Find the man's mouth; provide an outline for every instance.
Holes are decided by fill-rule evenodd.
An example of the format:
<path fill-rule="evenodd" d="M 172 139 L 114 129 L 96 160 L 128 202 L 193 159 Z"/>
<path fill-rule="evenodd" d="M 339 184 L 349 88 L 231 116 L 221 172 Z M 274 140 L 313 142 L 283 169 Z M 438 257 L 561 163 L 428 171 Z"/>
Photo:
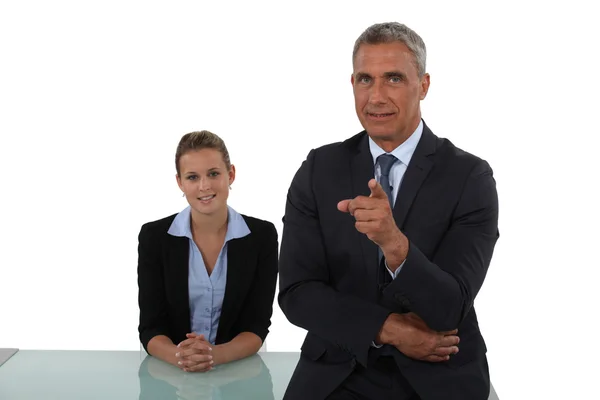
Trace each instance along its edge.
<path fill-rule="evenodd" d="M 367 114 L 370 118 L 379 119 L 387 118 L 392 116 L 396 113 L 375 113 L 367 112 Z"/>

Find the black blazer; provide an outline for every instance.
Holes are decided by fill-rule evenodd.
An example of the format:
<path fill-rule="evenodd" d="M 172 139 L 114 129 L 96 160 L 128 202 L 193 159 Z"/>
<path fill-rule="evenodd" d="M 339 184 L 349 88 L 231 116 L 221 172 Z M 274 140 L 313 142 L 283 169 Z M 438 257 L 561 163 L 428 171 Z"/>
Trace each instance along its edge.
<path fill-rule="evenodd" d="M 287 199 L 279 267 L 280 287 L 279 304 L 290 322 L 307 330 L 301 358 L 287 390 L 286 399 L 323 399 L 337 387 L 359 363 L 366 368 L 371 345 L 389 313 L 415 312 L 436 332 L 459 328 L 460 351 L 447 362 L 431 363 L 409 359 L 392 346 L 392 351 L 402 373 L 422 399 L 487 399 L 489 388 L 485 343 L 480 333 L 473 303 L 483 283 L 498 236 L 498 199 L 492 171 L 487 162 L 455 147 L 450 141 L 436 137 L 425 124 L 422 136 L 404 176 L 393 211 L 395 222 L 408 238 L 410 245 L 407 259 L 397 278 L 387 286 L 380 285 L 377 245 L 355 229 L 353 217 L 336 209 L 340 200 L 371 194 L 367 184 L 374 176 L 374 166 L 365 131 L 341 143 L 330 144 L 311 151 L 293 179 Z"/>
<path fill-rule="evenodd" d="M 138 277 L 140 318 L 138 327 L 140 340 L 146 350 L 150 339 L 158 335 L 166 335 L 176 344 L 186 339 L 186 334 L 191 332 L 188 281 L 189 238 L 171 236 L 167 232 L 176 214 L 163 219 L 144 224 L 139 234 L 138 257 Z M 226 287 L 216 339 L 216 344 L 228 342 L 241 332 L 253 332 L 264 341 L 269 331 L 270 322 L 277 278 L 278 236 L 274 225 L 270 222 L 242 215 L 251 232 L 248 236 L 229 241 L 227 252 L 228 258 Z"/>

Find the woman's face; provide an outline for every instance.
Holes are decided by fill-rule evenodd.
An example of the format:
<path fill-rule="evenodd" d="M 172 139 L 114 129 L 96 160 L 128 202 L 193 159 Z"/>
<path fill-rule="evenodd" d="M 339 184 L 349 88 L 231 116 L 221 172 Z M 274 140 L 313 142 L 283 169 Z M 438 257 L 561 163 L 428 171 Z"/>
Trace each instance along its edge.
<path fill-rule="evenodd" d="M 211 215 L 226 208 L 229 191 L 229 187 L 233 182 L 235 178 L 235 170 L 234 166 L 228 171 L 221 152 L 215 149 L 205 148 L 205 149 L 189 151 L 184 154 L 180 157 L 179 164 L 180 175 L 176 177 L 179 185 L 192 209 L 200 214 Z"/>

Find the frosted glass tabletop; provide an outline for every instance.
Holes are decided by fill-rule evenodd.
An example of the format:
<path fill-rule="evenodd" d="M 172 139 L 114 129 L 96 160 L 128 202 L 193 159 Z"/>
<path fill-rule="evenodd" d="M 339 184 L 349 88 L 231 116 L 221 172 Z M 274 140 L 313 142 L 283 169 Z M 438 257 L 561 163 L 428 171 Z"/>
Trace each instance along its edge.
<path fill-rule="evenodd" d="M 0 367 L 0 400 L 29 400 L 34 399 L 55 400 L 90 400 L 94 399 L 111 400 L 151 400 L 207 399 L 218 400 L 281 400 L 298 361 L 300 353 L 266 352 L 232 363 L 219 366 L 207 373 L 188 373 L 139 351 L 66 351 L 20 350 Z M 497 399 L 493 389 L 489 399 Z"/>
<path fill-rule="evenodd" d="M 19 349 L 11 348 L 0 348 L 0 366 L 3 364 L 15 354 L 18 350 Z"/>
<path fill-rule="evenodd" d="M 241 399 L 281 399 L 301 353 L 264 352 L 233 363 L 219 366 L 207 373 L 188 373 L 138 351 L 60 351 L 20 350 L 0 368 L 0 400 L 58 399 L 62 400 L 81 399 L 101 399 L 105 400 L 134 399 L 213 399 L 218 400 Z"/>

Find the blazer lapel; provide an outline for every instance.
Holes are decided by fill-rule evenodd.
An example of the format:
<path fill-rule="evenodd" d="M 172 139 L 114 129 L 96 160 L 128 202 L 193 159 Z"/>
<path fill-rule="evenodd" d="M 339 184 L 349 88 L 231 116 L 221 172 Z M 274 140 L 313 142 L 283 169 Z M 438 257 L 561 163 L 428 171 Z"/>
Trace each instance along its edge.
<path fill-rule="evenodd" d="M 221 319 L 219 323 L 217 338 L 222 337 L 222 332 L 228 331 L 231 320 L 231 316 L 235 314 L 241 303 L 239 302 L 240 294 L 245 292 L 244 287 L 251 282 L 250 275 L 254 272 L 247 267 L 247 260 L 252 258 L 250 253 L 252 250 L 249 244 L 248 238 L 251 234 L 244 237 L 230 240 L 227 245 L 227 267 L 226 286 L 221 313 Z"/>
<path fill-rule="evenodd" d="M 435 153 L 436 137 L 424 123 L 422 136 L 417 146 L 405 173 L 397 195 L 393 211 L 394 218 L 398 227 L 402 230 L 405 221 L 416 195 L 429 173 L 433 165 L 433 161 L 428 156 Z"/>
<path fill-rule="evenodd" d="M 368 146 L 368 137 L 365 133 L 358 143 L 357 152 L 351 160 L 352 190 L 353 197 L 361 195 L 369 197 L 370 191 L 368 184 L 369 180 L 374 178 L 374 168 L 372 156 Z M 370 282 L 377 282 L 378 266 L 378 246 L 373 242 L 364 234 L 356 231 L 356 234 L 362 250 L 363 256 L 363 265 L 365 266 Z M 375 290 L 374 295 L 378 294 Z"/>
<path fill-rule="evenodd" d="M 191 332 L 189 297 L 188 279 L 189 269 L 189 239 L 185 237 L 180 237 L 168 235 L 170 242 L 169 246 L 168 263 L 170 270 L 169 272 L 173 278 L 173 294 L 177 308 L 185 311 L 185 315 L 188 326 L 187 332 Z"/>

